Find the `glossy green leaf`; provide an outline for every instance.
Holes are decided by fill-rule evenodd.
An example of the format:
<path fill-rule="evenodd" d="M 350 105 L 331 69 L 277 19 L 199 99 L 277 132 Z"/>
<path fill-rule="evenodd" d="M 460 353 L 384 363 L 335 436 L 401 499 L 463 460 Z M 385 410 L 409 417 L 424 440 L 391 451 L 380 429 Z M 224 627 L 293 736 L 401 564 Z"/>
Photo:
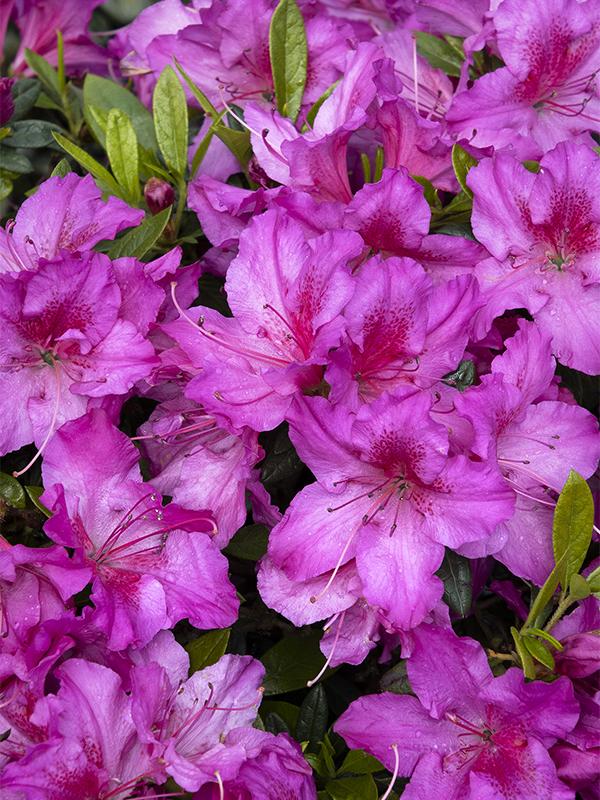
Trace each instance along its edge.
<path fill-rule="evenodd" d="M 110 173 L 97 161 L 84 150 L 60 134 L 53 133 L 54 138 L 64 151 L 70 155 L 85 169 L 92 174 L 102 189 L 123 199 L 125 199 L 123 191 Z"/>
<path fill-rule="evenodd" d="M 271 19 L 269 38 L 269 49 L 277 106 L 281 114 L 295 121 L 301 106 L 307 75 L 308 52 L 305 27 L 302 14 L 295 0 L 280 0 Z"/>
<path fill-rule="evenodd" d="M 291 703 L 283 701 L 270 700 L 266 699 L 261 703 L 260 710 L 261 715 L 265 720 L 267 714 L 274 713 L 284 721 L 289 731 L 293 732 L 295 730 L 299 715 L 299 707 Z"/>
<path fill-rule="evenodd" d="M 187 168 L 188 114 L 186 96 L 180 81 L 172 67 L 168 66 L 162 72 L 155 87 L 152 103 L 156 137 L 158 145 L 167 166 L 176 177 L 184 176 Z"/>
<path fill-rule="evenodd" d="M 16 121 L 21 119 L 31 111 L 35 104 L 40 94 L 42 87 L 41 83 L 38 79 L 32 78 L 20 78 L 13 86 L 12 91 L 14 106 L 14 111 L 10 121 L 12 125 Z"/>
<path fill-rule="evenodd" d="M 464 391 L 473 384 L 477 376 L 474 362 L 470 360 L 462 360 L 455 371 L 447 374 L 443 377 L 443 381 L 449 385 L 454 387 L 460 392 Z"/>
<path fill-rule="evenodd" d="M 459 52 L 456 45 L 438 37 L 421 31 L 417 31 L 412 34 L 416 37 L 418 53 L 428 61 L 431 66 L 441 70 L 448 75 L 454 77 L 460 77 L 462 64 L 464 60 L 464 53 Z"/>
<path fill-rule="evenodd" d="M 470 610 L 472 601 L 472 586 L 470 560 L 447 548 L 443 562 L 437 574 L 444 583 L 444 601 L 461 617 L 466 617 Z"/>
<path fill-rule="evenodd" d="M 431 208 L 439 211 L 442 207 L 442 204 L 438 194 L 438 191 L 428 179 L 419 175 L 411 175 L 411 178 L 418 183 L 424 188 L 424 196 L 426 200 Z"/>
<path fill-rule="evenodd" d="M 374 757 L 362 750 L 351 750 L 345 758 L 339 770 L 339 774 L 350 773 L 358 775 L 367 774 L 372 774 L 386 768 Z"/>
<path fill-rule="evenodd" d="M 578 572 L 585 558 L 591 541 L 594 517 L 594 506 L 591 492 L 585 480 L 572 469 L 558 499 L 554 514 L 553 525 L 553 545 L 555 562 L 561 562 L 561 567 L 558 573 L 559 581 L 563 589 L 567 588 L 572 575 Z"/>
<path fill-rule="evenodd" d="M 40 486 L 24 486 L 25 490 L 32 504 L 48 518 L 52 517 L 52 512 L 43 504 L 40 502 L 40 498 L 44 491 L 44 488 Z"/>
<path fill-rule="evenodd" d="M 109 247 L 107 254 L 112 259 L 128 256 L 142 259 L 154 246 L 159 239 L 170 219 L 172 208 L 168 207 L 154 216 L 147 216 L 140 225 L 127 232 L 119 238 Z"/>
<path fill-rule="evenodd" d="M 230 635 L 230 629 L 218 630 L 208 632 L 186 644 L 185 648 L 190 658 L 190 675 L 217 662 L 224 654 L 226 650 Z"/>
<path fill-rule="evenodd" d="M 0 168 L 5 172 L 15 173 L 15 175 L 26 174 L 33 170 L 33 165 L 29 158 L 21 153 L 16 152 L 12 149 L 0 144 Z"/>
<path fill-rule="evenodd" d="M 324 665 L 325 659 L 319 648 L 320 632 L 312 632 L 307 636 L 299 632 L 285 637 L 262 656 L 261 660 L 266 669 L 266 674 L 264 682 L 265 696 L 281 694 L 306 687 L 308 681 L 315 677 Z"/>
<path fill-rule="evenodd" d="M 56 165 L 52 171 L 50 177 L 64 177 L 72 171 L 71 166 L 69 162 L 66 158 L 62 158 Z"/>
<path fill-rule="evenodd" d="M 269 712 L 264 717 L 264 729 L 268 732 L 276 735 L 280 733 L 286 733 L 291 735 L 291 730 L 285 721 L 275 712 Z"/>
<path fill-rule="evenodd" d="M 107 115 L 111 109 L 116 108 L 126 113 L 132 124 L 140 145 L 149 150 L 156 150 L 157 146 L 152 116 L 143 104 L 129 91 L 113 81 L 88 73 L 84 81 L 83 88 L 84 115 L 87 123 L 98 140 L 104 144 L 104 133 L 101 127 L 90 112 L 92 106 L 102 111 Z"/>
<path fill-rule="evenodd" d="M 550 670 L 554 670 L 555 663 L 554 658 L 545 645 L 537 639 L 528 635 L 521 638 L 530 655 L 537 661 Z"/>
<path fill-rule="evenodd" d="M 266 553 L 268 542 L 269 532 L 266 526 L 258 524 L 252 524 L 241 528 L 236 533 L 225 549 L 226 554 L 242 559 L 252 561 L 258 561 Z"/>
<path fill-rule="evenodd" d="M 377 786 L 374 781 L 371 775 L 363 775 L 357 777 L 341 778 L 330 781 L 326 784 L 326 789 L 332 800 L 377 800 L 378 796 Z"/>
<path fill-rule="evenodd" d="M 129 202 L 134 205 L 139 203 L 141 195 L 140 190 L 139 173 L 138 146 L 136 134 L 131 122 L 125 113 L 117 109 L 111 109 L 108 115 L 106 133 L 106 148 L 112 172 L 125 194 Z"/>
<path fill-rule="evenodd" d="M 13 476 L 6 473 L 0 472 L 0 500 L 10 507 L 21 509 L 26 508 L 26 496 L 25 491 L 19 482 Z"/>
<path fill-rule="evenodd" d="M 294 738 L 302 742 L 309 742 L 310 746 L 314 747 L 322 741 L 327 729 L 328 716 L 329 712 L 326 694 L 321 684 L 315 684 L 310 690 L 301 705 Z"/>
<path fill-rule="evenodd" d="M 407 662 L 402 660 L 384 672 L 380 679 L 380 687 L 381 691 L 391 692 L 395 694 L 410 694 L 412 691 L 408 677 L 407 670 Z"/>
<path fill-rule="evenodd" d="M 466 180 L 469 170 L 473 167 L 477 165 L 478 161 L 474 158 L 458 144 L 455 144 L 452 149 L 452 164 L 456 178 L 462 189 L 469 197 L 473 196 L 471 191 L 467 185 Z"/>

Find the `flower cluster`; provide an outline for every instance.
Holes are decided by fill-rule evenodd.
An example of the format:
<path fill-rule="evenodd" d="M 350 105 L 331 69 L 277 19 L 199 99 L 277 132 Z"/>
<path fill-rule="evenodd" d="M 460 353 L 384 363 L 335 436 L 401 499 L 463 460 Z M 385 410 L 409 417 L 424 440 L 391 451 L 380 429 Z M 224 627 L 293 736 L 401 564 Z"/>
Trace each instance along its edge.
<path fill-rule="evenodd" d="M 599 569 L 588 555 L 593 525 L 588 486 L 600 460 L 600 430 L 578 387 L 600 372 L 600 90 L 600 0 L 250 0 L 158 0 L 110 35 L 95 33 L 104 17 L 100 0 L 9 0 L 0 10 L 0 34 L 7 33 L 7 77 L 0 78 L 0 182 L 16 192 L 33 148 L 62 148 L 70 157 L 30 190 L 0 232 L 0 452 L 12 469 L 0 482 L 0 670 L 0 794 L 7 800 L 119 800 L 186 796 L 199 800 L 305 800 L 372 797 L 384 767 L 393 775 L 382 797 L 489 800 L 597 798 Z M 288 631 L 317 623 L 322 655 L 309 686 L 341 666 L 346 679 L 333 730 L 349 745 L 379 759 L 367 770 L 338 767 L 328 733 L 288 721 L 298 710 L 286 701 L 257 716 L 265 684 L 273 686 L 259 637 L 270 624 Z M 359 664 L 374 673 L 401 654 L 405 688 L 366 682 L 348 693 Z M 198 661 L 196 646 L 235 624 L 241 636 Z M 257 555 L 237 574 L 235 541 L 241 528 Z M 477 599 L 503 609 L 491 627 Z M 268 479 L 269 462 L 284 474 L 279 492 Z M 461 579 L 469 591 L 465 608 L 452 595 Z M 25 119 L 41 107 L 46 118 Z"/>

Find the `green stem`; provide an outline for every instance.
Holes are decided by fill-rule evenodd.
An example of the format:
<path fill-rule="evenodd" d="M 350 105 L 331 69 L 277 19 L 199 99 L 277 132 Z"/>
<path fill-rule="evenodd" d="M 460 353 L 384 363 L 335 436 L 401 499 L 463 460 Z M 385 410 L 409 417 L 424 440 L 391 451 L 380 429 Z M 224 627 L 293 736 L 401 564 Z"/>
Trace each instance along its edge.
<path fill-rule="evenodd" d="M 181 225 L 182 218 L 185 208 L 187 196 L 187 184 L 184 178 L 180 178 L 177 185 L 178 193 L 178 197 L 176 209 L 173 221 L 174 238 L 176 239 Z"/>
<path fill-rule="evenodd" d="M 547 632 L 551 631 L 554 626 L 561 618 L 571 605 L 578 599 L 568 596 L 561 600 L 543 630 Z"/>

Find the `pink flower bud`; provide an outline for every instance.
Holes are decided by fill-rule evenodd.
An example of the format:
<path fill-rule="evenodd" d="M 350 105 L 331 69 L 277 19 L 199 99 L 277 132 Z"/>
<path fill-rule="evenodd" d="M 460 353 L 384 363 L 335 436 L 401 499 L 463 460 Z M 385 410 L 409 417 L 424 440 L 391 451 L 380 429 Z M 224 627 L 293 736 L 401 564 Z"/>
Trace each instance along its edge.
<path fill-rule="evenodd" d="M 161 178 L 151 177 L 146 183 L 144 187 L 144 196 L 150 212 L 155 215 L 174 203 L 175 194 L 172 186 Z"/>

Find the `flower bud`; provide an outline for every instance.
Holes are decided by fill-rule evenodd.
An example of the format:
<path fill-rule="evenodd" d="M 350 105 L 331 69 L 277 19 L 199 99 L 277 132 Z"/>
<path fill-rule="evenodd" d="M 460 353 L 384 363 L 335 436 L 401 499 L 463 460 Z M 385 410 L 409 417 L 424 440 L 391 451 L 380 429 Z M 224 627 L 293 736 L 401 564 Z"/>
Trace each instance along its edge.
<path fill-rule="evenodd" d="M 154 216 L 174 203 L 175 194 L 172 186 L 161 178 L 151 177 L 146 183 L 144 187 L 144 197 L 150 211 Z"/>
<path fill-rule="evenodd" d="M 2 77 L 0 80 L 0 126 L 5 125 L 11 118 L 14 112 L 14 103 L 11 90 L 14 82 L 13 78 Z"/>

